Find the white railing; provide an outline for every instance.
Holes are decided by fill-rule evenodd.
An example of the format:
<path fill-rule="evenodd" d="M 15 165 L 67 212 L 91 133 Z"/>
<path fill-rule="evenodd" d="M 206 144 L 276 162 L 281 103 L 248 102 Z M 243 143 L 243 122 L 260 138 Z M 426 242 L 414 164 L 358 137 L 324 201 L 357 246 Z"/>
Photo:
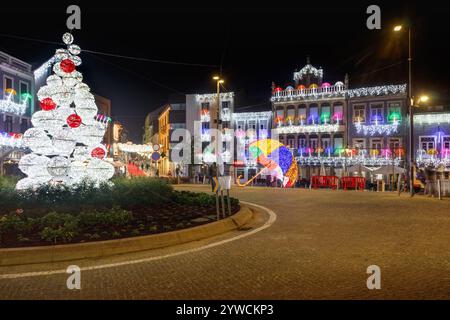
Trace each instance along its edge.
<path fill-rule="evenodd" d="M 314 98 L 326 97 L 335 96 L 345 96 L 345 86 L 338 86 L 332 86 L 320 88 L 312 88 L 298 89 L 278 91 L 274 92 L 272 96 L 272 101 L 279 101 L 293 99 L 303 99 L 311 97 Z"/>

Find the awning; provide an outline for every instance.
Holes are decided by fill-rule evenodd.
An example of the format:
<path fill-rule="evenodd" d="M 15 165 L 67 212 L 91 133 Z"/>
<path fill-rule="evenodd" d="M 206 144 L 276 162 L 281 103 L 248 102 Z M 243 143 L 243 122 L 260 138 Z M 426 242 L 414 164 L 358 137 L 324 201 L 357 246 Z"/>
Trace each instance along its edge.
<path fill-rule="evenodd" d="M 383 166 L 373 171 L 374 174 L 387 174 L 385 175 L 392 174 L 401 174 L 406 172 L 406 169 L 397 166 L 389 165 L 387 166 Z"/>

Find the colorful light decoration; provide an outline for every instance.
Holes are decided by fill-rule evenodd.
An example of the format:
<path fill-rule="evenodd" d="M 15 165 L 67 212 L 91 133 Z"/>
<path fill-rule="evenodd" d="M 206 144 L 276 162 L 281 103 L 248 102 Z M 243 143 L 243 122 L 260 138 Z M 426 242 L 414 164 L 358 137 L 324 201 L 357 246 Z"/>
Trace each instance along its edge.
<path fill-rule="evenodd" d="M 23 134 L 16 133 L 12 133 L 0 132 L 0 148 L 24 148 L 23 144 L 22 135 Z"/>
<path fill-rule="evenodd" d="M 15 90 L 10 88 L 8 88 L 4 90 L 4 99 L 0 101 L 0 112 L 5 113 L 12 113 L 20 116 L 24 114 L 25 114 L 27 107 L 27 103 L 28 99 L 32 99 L 31 95 L 27 93 L 22 94 L 20 103 L 15 102 L 13 97 L 17 95 L 17 94 Z"/>
<path fill-rule="evenodd" d="M 75 69 L 82 61 L 77 55 L 82 50 L 76 45 L 72 44 L 73 36 L 67 33 L 62 37 L 68 49 L 59 49 L 55 52 L 53 69 L 54 73 L 47 78 L 47 84 L 40 89 L 37 94 L 42 110 L 34 113 L 31 120 L 34 127 L 27 130 L 23 136 L 23 145 L 31 149 L 32 153 L 19 161 L 19 167 L 28 177 L 17 182 L 16 189 L 34 188 L 43 184 L 61 184 L 72 185 L 86 179 L 94 181 L 97 185 L 110 179 L 114 173 L 114 167 L 109 163 L 99 159 L 101 154 L 100 149 L 106 152 L 101 143 L 107 126 L 100 126 L 95 119 L 98 110 L 94 98 L 88 86 L 82 82 L 82 74 Z M 29 167 L 35 168 L 30 172 Z"/>
<path fill-rule="evenodd" d="M 93 118 L 97 121 L 101 123 L 106 124 L 111 123 L 112 121 L 111 117 L 110 117 L 102 114 L 98 114 Z"/>
<path fill-rule="evenodd" d="M 254 159 L 256 159 L 257 163 L 263 166 L 263 169 L 251 179 L 254 179 L 265 171 L 275 175 L 277 179 L 282 181 L 283 187 L 289 188 L 294 186 L 298 176 L 298 166 L 290 150 L 279 142 L 271 139 L 265 139 L 261 140 L 258 140 L 250 144 L 249 148 L 249 152 Z M 237 181 L 238 185 L 243 186 L 247 185 L 252 181 L 250 180 L 243 184 L 241 184 L 238 177 Z"/>

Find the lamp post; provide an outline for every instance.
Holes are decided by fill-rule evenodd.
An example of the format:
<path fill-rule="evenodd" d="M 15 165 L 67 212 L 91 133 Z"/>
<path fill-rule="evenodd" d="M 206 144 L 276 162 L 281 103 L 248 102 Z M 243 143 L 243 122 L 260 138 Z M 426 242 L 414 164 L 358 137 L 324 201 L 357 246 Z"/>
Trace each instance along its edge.
<path fill-rule="evenodd" d="M 216 81 L 216 91 L 217 95 L 216 99 L 217 103 L 216 108 L 216 113 L 217 131 L 221 133 L 222 129 L 221 118 L 220 97 L 220 85 L 224 83 L 224 80 L 222 79 L 218 76 L 214 76 L 212 79 Z M 216 154 L 216 163 L 218 163 L 219 158 L 221 149 L 219 145 L 219 140 L 217 135 L 215 140 L 216 144 L 215 152 Z"/>
<path fill-rule="evenodd" d="M 409 179 L 410 197 L 414 196 L 414 150 L 413 146 L 414 142 L 413 133 L 413 115 L 412 80 L 412 57 L 411 34 L 411 28 L 412 27 L 408 26 L 408 96 L 407 98 L 409 118 Z M 394 27 L 394 32 L 399 32 L 403 29 L 403 25 L 398 25 Z"/>

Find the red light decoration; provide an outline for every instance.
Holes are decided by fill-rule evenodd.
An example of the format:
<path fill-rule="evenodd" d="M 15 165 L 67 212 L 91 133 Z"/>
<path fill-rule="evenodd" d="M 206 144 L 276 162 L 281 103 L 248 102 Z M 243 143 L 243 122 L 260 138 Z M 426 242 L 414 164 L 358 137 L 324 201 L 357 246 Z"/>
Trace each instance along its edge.
<path fill-rule="evenodd" d="M 104 149 L 100 147 L 96 147 L 91 151 L 91 155 L 93 158 L 104 159 L 106 155 L 106 153 Z"/>
<path fill-rule="evenodd" d="M 278 87 L 273 90 L 276 92 L 280 92 L 284 90 L 280 87 Z"/>
<path fill-rule="evenodd" d="M 75 65 L 72 60 L 68 59 L 65 59 L 61 61 L 60 66 L 63 71 L 67 73 L 71 73 L 72 72 L 75 70 Z"/>
<path fill-rule="evenodd" d="M 57 106 L 55 102 L 50 98 L 44 98 L 40 103 L 41 109 L 45 111 L 49 111 L 54 110 Z"/>
<path fill-rule="evenodd" d="M 307 88 L 303 85 L 298 85 L 297 88 L 297 90 L 304 90 Z"/>
<path fill-rule="evenodd" d="M 68 116 L 67 120 L 66 120 L 68 125 L 72 128 L 78 128 L 81 124 L 82 120 L 80 116 L 76 114 L 72 114 Z"/>

